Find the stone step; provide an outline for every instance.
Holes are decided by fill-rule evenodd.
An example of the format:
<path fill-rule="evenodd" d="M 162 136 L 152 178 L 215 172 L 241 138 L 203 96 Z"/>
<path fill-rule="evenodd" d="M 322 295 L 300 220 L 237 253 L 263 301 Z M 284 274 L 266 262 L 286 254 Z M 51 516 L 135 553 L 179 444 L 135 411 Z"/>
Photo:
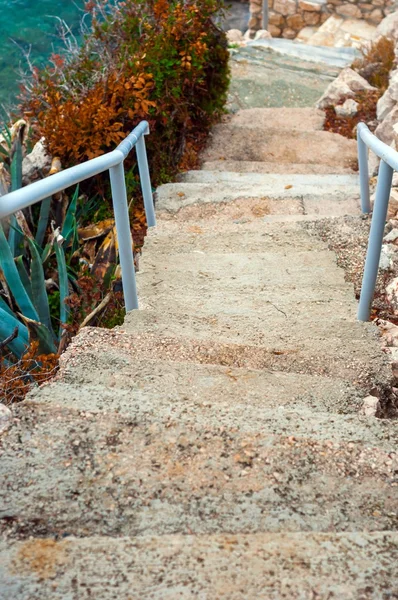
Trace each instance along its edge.
<path fill-rule="evenodd" d="M 358 214 L 359 187 L 356 183 L 351 185 L 336 183 L 325 190 L 316 183 L 316 179 L 324 177 L 328 180 L 331 176 L 314 176 L 314 183 L 292 185 L 293 176 L 279 176 L 280 183 L 276 183 L 276 178 L 271 178 L 269 183 L 242 183 L 233 180 L 221 182 L 216 185 L 209 183 L 174 183 L 164 184 L 158 187 L 155 196 L 156 207 L 158 211 L 164 211 L 175 212 L 193 205 L 208 205 L 234 203 L 235 208 L 245 208 L 252 211 L 253 207 L 258 207 L 259 216 L 275 213 L 297 214 L 326 213 L 335 209 L 337 214 L 341 214 L 340 210 L 346 208 L 347 212 L 342 214 Z M 213 211 L 218 209 L 211 205 L 207 210 Z"/>
<path fill-rule="evenodd" d="M 281 108 L 256 108 L 241 110 L 232 115 L 225 117 L 225 121 L 232 125 L 246 128 L 247 129 L 277 129 L 282 132 L 286 130 L 291 131 L 317 131 L 322 130 L 325 118 L 324 111 L 311 107 L 293 108 L 279 107 Z"/>
<path fill-rule="evenodd" d="M 336 189 L 340 190 L 345 189 L 349 195 L 358 191 L 359 187 L 359 176 L 355 174 L 289 174 L 291 175 L 270 173 L 270 174 L 221 171 L 214 171 L 202 169 L 184 172 L 179 177 L 179 182 L 188 183 L 199 183 L 216 185 L 225 183 L 243 185 L 249 188 L 254 185 L 272 189 L 275 195 L 282 195 L 287 191 L 292 191 L 296 188 L 303 191 L 308 187 L 313 191 L 322 187 L 333 190 Z M 288 185 L 289 189 L 285 190 Z"/>
<path fill-rule="evenodd" d="M 250 46 L 231 50 L 231 56 L 230 65 L 232 77 L 228 95 L 227 107 L 231 113 L 241 109 L 251 108 L 278 107 L 285 106 L 294 108 L 301 107 L 313 107 L 325 91 L 330 82 L 334 80 L 340 72 L 340 68 L 310 61 L 305 61 L 296 57 L 281 54 L 267 48 Z"/>
<path fill-rule="evenodd" d="M 176 424 L 169 427 L 140 425 L 133 417 L 101 413 L 95 414 L 52 406 L 26 403 L 15 409 L 14 423 L 2 438 L 3 453 L 0 468 L 1 529 L 4 536 L 28 539 L 33 536 L 44 538 L 99 535 L 112 536 L 162 535 L 179 533 L 208 534 L 223 533 L 300 532 L 388 531 L 396 528 L 397 489 L 395 482 L 396 456 L 391 452 L 354 442 L 320 441 L 295 437 L 291 435 L 275 436 L 199 425 Z"/>
<path fill-rule="evenodd" d="M 221 160 L 204 161 L 201 167 L 205 170 L 212 171 L 243 172 L 248 173 L 267 173 L 288 175 L 293 174 L 346 174 L 354 173 L 355 169 L 348 167 L 333 165 L 314 164 L 304 163 L 280 163 L 260 161 L 251 161 L 229 160 L 219 159 Z"/>
<path fill-rule="evenodd" d="M 204 364 L 170 359 L 164 360 L 148 357 L 130 356 L 128 349 L 133 337 L 119 331 L 124 346 L 115 349 L 114 339 L 101 337 L 101 355 L 92 349 L 97 334 L 85 332 L 84 339 L 87 345 L 73 344 L 63 357 L 61 370 L 54 384 L 42 388 L 31 393 L 29 399 L 41 402 L 48 402 L 81 410 L 115 412 L 129 415 L 140 421 L 165 423 L 169 420 L 177 422 L 200 422 L 202 418 L 216 426 L 219 417 L 225 425 L 237 427 L 241 430 L 252 429 L 257 417 L 269 431 L 274 427 L 281 433 L 285 433 L 283 418 L 294 411 L 297 415 L 313 413 L 314 422 L 329 420 L 329 424 L 316 430 L 317 439 L 331 439 L 330 432 L 334 422 L 330 413 L 348 414 L 355 413 L 353 420 L 347 419 L 345 427 L 349 428 L 351 422 L 359 424 L 357 414 L 368 391 L 357 382 L 353 385 L 342 379 L 323 376 L 224 366 L 217 364 Z M 366 421 L 366 429 L 372 430 L 374 435 L 373 445 L 389 444 L 390 422 L 373 419 Z M 305 428 L 313 426 L 308 421 L 303 424 L 298 416 L 294 421 L 295 431 L 308 432 Z M 236 422 L 235 415 L 244 408 L 245 419 Z M 358 430 L 358 439 L 371 439 L 360 435 Z"/>
<path fill-rule="evenodd" d="M 326 131 L 314 131 L 310 132 L 300 131 L 285 132 L 282 136 L 279 131 L 270 129 L 266 133 L 262 130 L 250 129 L 250 137 L 246 128 L 225 124 L 219 124 L 213 128 L 210 142 L 202 155 L 203 161 L 230 160 L 276 162 L 281 164 L 300 163 L 311 164 L 336 165 L 353 168 L 357 160 L 357 147 L 355 140 L 350 140 L 337 134 Z"/>
<path fill-rule="evenodd" d="M 343 598 L 347 600 L 393 598 L 398 585 L 398 580 L 395 566 L 398 558 L 398 533 L 387 531 L 377 533 L 362 532 L 342 533 L 280 533 L 197 535 L 171 535 L 130 538 L 125 535 L 116 539 L 100 535 L 82 539 L 71 537 L 61 540 L 42 539 L 38 538 L 20 542 L 2 542 L 0 546 L 0 585 L 5 598 L 16 600 L 64 600 L 74 597 L 84 600 L 93 597 L 103 600 L 115 600 L 115 587 L 119 598 L 166 600 L 201 598 L 225 600 L 246 600 L 250 598 L 269 600 L 316 598 Z"/>
<path fill-rule="evenodd" d="M 74 342 L 62 359 L 61 369 L 54 383 L 30 393 L 29 400 L 72 408 L 83 411 L 125 414 L 146 425 L 156 422 L 168 426 L 174 423 L 200 424 L 204 422 L 213 426 L 237 427 L 241 431 L 261 431 L 271 433 L 285 434 L 291 429 L 296 436 L 312 437 L 319 440 L 336 439 L 361 441 L 373 446 L 392 448 L 398 435 L 397 422 L 358 417 L 365 396 L 369 394 L 370 388 L 366 380 L 360 381 L 363 373 L 352 383 L 339 377 L 230 366 L 225 362 L 217 365 L 217 355 L 210 352 L 203 362 L 195 362 L 193 355 L 182 359 L 178 354 L 160 359 L 146 350 L 140 355 L 144 337 L 138 330 L 143 320 L 135 321 L 126 327 L 137 326 L 138 334 L 132 335 L 122 331 L 105 334 L 92 329 L 84 331 L 80 340 Z M 98 340 L 101 346 L 100 355 L 94 348 Z M 162 342 L 169 340 L 159 332 L 158 338 Z M 154 338 L 149 327 L 148 344 Z"/>
<path fill-rule="evenodd" d="M 356 58 L 360 58 L 361 54 L 357 49 L 350 47 L 333 48 L 322 46 L 318 46 L 315 53 L 313 48 L 296 41 L 278 38 L 262 39 L 250 42 L 246 45 L 259 49 L 270 50 L 274 52 L 307 61 L 319 63 L 334 67 L 343 68 L 352 64 Z"/>

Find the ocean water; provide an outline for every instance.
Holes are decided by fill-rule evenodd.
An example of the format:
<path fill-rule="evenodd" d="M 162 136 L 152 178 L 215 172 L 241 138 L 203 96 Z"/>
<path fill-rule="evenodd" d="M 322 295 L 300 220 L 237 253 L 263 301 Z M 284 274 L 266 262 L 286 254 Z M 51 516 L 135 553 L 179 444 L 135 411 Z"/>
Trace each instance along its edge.
<path fill-rule="evenodd" d="M 57 35 L 58 25 L 57 17 L 63 19 L 69 26 L 74 33 L 78 35 L 80 28 L 80 22 L 83 15 L 84 0 L 0 0 L 0 103 L 9 106 L 15 105 L 19 89 L 20 77 L 18 73 L 19 66 L 27 71 L 27 64 L 23 54 L 30 49 L 30 59 L 33 64 L 39 66 L 45 63 L 51 53 L 60 49 L 60 42 Z"/>

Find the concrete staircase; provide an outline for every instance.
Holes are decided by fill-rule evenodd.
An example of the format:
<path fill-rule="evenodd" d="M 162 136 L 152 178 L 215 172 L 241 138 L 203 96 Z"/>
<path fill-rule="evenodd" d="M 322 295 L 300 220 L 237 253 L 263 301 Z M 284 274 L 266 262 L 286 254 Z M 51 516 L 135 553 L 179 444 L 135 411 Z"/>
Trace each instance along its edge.
<path fill-rule="evenodd" d="M 147 237 L 138 277 L 141 310 L 128 314 L 123 327 L 111 331 L 85 328 L 62 357 L 61 371 L 55 380 L 15 408 L 14 424 L 0 439 L 0 520 L 3 536 L 0 545 L 0 598 L 6 600 L 171 599 L 364 599 L 397 598 L 397 422 L 360 415 L 364 396 L 384 389 L 390 380 L 374 324 L 357 323 L 354 292 L 326 245 L 308 233 L 307 220 L 344 214 L 359 215 L 357 175 L 352 171 L 356 143 L 322 131 L 322 113 L 311 108 L 250 108 L 237 113 L 215 128 L 204 158 L 204 169 L 184 174 L 178 183 L 163 185 L 157 191 L 158 226 Z"/>

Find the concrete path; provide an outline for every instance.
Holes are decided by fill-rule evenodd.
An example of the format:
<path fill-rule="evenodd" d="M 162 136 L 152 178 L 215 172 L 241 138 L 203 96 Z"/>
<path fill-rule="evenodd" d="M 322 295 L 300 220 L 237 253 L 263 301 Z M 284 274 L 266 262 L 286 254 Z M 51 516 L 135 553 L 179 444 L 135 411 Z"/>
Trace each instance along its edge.
<path fill-rule="evenodd" d="M 204 169 L 184 174 L 180 181 L 157 189 L 158 226 L 149 233 L 137 277 L 141 310 L 130 313 L 122 327 L 112 331 L 85 328 L 65 353 L 57 379 L 14 408 L 15 418 L 9 430 L 1 436 L 0 479 L 0 599 L 5 600 L 167 599 L 240 600 L 390 599 L 398 597 L 397 468 L 396 454 L 398 431 L 395 421 L 361 415 L 362 400 L 370 393 L 380 394 L 382 408 L 389 376 L 375 326 L 356 322 L 356 302 L 352 288 L 325 244 L 309 234 L 307 220 L 342 214 L 359 215 L 357 175 L 352 171 L 356 143 L 322 131 L 322 114 L 313 108 L 254 108 L 240 111 L 215 128 L 204 157 Z"/>

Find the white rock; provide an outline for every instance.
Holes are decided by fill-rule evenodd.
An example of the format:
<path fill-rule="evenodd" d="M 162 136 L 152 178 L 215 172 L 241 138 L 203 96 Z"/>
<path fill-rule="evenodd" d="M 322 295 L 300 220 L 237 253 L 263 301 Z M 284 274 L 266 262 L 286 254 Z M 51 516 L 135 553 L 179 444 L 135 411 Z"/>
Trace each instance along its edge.
<path fill-rule="evenodd" d="M 6 406 L 5 405 L 0 403 L 0 434 L 9 428 L 11 424 L 12 414 L 11 410 Z"/>
<path fill-rule="evenodd" d="M 388 113 L 382 122 L 378 126 L 375 131 L 375 135 L 382 141 L 387 144 L 390 145 L 394 139 L 395 134 L 393 127 L 398 120 L 398 105 L 394 105 L 396 106 L 390 111 Z"/>
<path fill-rule="evenodd" d="M 394 252 L 393 248 L 389 245 L 387 244 L 383 244 L 381 250 L 381 252 L 379 264 L 379 268 L 384 271 L 392 270 L 393 266 L 393 258 Z"/>
<path fill-rule="evenodd" d="M 270 33 L 266 30 L 262 29 L 260 30 L 258 30 L 255 35 L 254 40 L 265 39 L 271 39 L 272 37 Z"/>
<path fill-rule="evenodd" d="M 243 35 L 241 31 L 237 29 L 231 29 L 226 32 L 226 36 L 229 43 L 232 43 L 243 42 Z"/>
<path fill-rule="evenodd" d="M 335 106 L 344 96 L 354 96 L 356 92 L 366 90 L 373 90 L 377 89 L 372 86 L 362 77 L 351 68 L 347 67 L 341 71 L 339 75 L 327 88 L 325 92 L 318 102 L 317 107 L 321 109 L 331 105 Z"/>
<path fill-rule="evenodd" d="M 45 139 L 43 136 L 35 145 L 31 153 L 26 156 L 23 160 L 22 166 L 23 180 L 25 185 L 36 179 L 41 178 L 42 174 L 46 176 L 51 166 L 51 158 L 45 147 Z"/>
<path fill-rule="evenodd" d="M 386 288 L 386 295 L 388 302 L 393 310 L 394 314 L 398 314 L 398 278 L 394 278 L 389 284 Z"/>
<path fill-rule="evenodd" d="M 396 103 L 391 96 L 388 88 L 380 98 L 377 103 L 377 119 L 382 122 L 387 116 L 391 110 L 395 107 Z"/>
<path fill-rule="evenodd" d="M 342 105 L 339 105 L 335 106 L 335 111 L 338 116 L 345 117 L 352 117 L 356 115 L 358 111 L 358 104 L 355 100 L 351 99 L 347 99 Z"/>
<path fill-rule="evenodd" d="M 397 11 L 390 14 L 383 19 L 378 26 L 376 30 L 376 38 L 383 36 L 391 38 L 397 40 L 398 38 L 398 11 Z"/>
<path fill-rule="evenodd" d="M 380 407 L 380 403 L 378 398 L 370 395 L 364 398 L 362 407 L 360 412 L 364 415 L 370 417 L 375 417 L 377 412 Z"/>
<path fill-rule="evenodd" d="M 384 237 L 384 241 L 388 243 L 394 243 L 398 238 L 398 229 L 394 228 Z"/>

